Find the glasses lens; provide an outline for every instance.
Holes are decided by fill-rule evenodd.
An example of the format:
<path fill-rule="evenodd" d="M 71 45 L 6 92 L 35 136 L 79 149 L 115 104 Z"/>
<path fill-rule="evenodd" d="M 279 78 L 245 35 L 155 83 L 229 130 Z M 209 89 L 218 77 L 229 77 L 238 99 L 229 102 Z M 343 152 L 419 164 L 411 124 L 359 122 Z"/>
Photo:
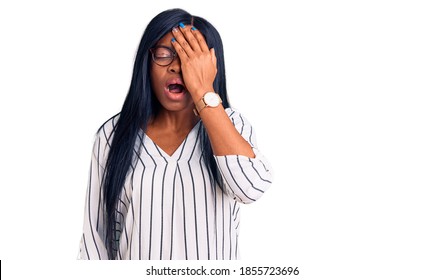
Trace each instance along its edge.
<path fill-rule="evenodd" d="M 173 52 L 169 49 L 165 47 L 157 47 L 152 50 L 152 53 L 154 62 L 160 65 L 164 66 L 168 65 L 173 61 L 174 57 L 174 56 Z"/>

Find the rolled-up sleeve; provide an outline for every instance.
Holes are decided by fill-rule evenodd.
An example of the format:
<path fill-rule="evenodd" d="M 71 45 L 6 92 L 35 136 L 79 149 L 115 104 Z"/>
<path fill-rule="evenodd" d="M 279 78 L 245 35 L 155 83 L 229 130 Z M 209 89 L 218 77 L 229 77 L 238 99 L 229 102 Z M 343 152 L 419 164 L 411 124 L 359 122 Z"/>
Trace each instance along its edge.
<path fill-rule="evenodd" d="M 253 129 L 245 117 L 233 109 L 228 108 L 226 111 L 237 130 L 242 136 L 251 146 L 255 155 L 255 159 L 240 155 L 236 155 L 214 156 L 223 179 L 225 191 L 236 200 L 243 203 L 251 203 L 260 198 L 263 194 L 272 184 L 272 173 L 270 164 L 257 148 L 256 137 Z"/>
<path fill-rule="evenodd" d="M 96 260 L 100 260 L 107 259 L 107 252 L 104 241 L 105 240 L 104 223 L 103 198 L 101 189 L 104 169 L 102 165 L 104 160 L 103 157 L 105 146 L 107 142 L 105 136 L 99 132 L 96 137 L 94 144 L 91 160 L 85 203 L 83 233 L 81 238 L 79 251 L 77 259 Z"/>

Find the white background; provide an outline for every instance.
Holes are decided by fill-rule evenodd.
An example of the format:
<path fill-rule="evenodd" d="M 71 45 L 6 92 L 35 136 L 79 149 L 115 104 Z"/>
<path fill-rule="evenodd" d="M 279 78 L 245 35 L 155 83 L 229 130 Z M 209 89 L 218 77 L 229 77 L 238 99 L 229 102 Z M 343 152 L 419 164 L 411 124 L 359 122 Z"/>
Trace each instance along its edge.
<path fill-rule="evenodd" d="M 103 122 L 119 111 L 129 86 L 135 54 L 144 29 L 152 17 L 165 9 L 179 7 L 210 20 L 219 31 L 224 41 L 228 88 L 232 105 L 243 113 L 256 129 L 259 147 L 273 165 L 275 181 L 271 189 L 256 203 L 242 208 L 241 249 L 243 262 L 227 262 L 216 265 L 290 265 L 299 267 L 300 275 L 290 279 L 442 279 L 443 247 L 443 130 L 443 32 L 442 8 L 434 1 L 293 1 L 205 1 L 2 1 L 0 5 L 0 120 L 1 202 L 0 257 L 4 279 L 24 279 L 31 276 L 49 279 L 90 274 L 95 277 L 145 279 L 143 270 L 151 265 L 147 262 L 91 265 L 75 261 L 82 229 L 84 200 L 94 133 Z M 187 266 L 187 262 L 173 262 L 177 266 Z"/>

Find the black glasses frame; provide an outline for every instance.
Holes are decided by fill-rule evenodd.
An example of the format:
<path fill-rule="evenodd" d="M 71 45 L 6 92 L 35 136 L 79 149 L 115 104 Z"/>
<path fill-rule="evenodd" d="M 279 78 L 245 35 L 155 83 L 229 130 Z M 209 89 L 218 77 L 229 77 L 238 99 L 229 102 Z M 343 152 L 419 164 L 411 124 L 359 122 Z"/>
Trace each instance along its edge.
<path fill-rule="evenodd" d="M 155 47 L 150 49 L 150 50 L 152 57 L 153 62 L 160 66 L 169 66 L 174 60 L 177 56 L 177 54 L 172 48 L 165 46 L 159 46 Z M 155 51 L 160 48 L 163 48 L 168 50 L 172 55 L 172 58 L 169 63 L 165 64 L 162 64 L 157 61 L 155 55 Z"/>

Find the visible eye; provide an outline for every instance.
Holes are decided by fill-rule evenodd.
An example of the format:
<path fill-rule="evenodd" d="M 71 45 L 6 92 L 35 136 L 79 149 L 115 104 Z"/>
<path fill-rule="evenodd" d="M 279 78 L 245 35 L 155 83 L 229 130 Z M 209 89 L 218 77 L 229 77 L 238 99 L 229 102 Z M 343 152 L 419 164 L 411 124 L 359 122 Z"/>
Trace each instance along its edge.
<path fill-rule="evenodd" d="M 157 48 L 154 53 L 154 56 L 157 58 L 169 58 L 173 57 L 173 54 L 169 49 L 165 48 Z"/>
<path fill-rule="evenodd" d="M 151 49 L 153 60 L 155 63 L 161 66 L 165 66 L 169 65 L 173 61 L 175 57 L 175 53 L 170 49 L 167 47 L 160 46 L 155 48 Z"/>
<path fill-rule="evenodd" d="M 165 58 L 173 56 L 169 53 L 163 52 L 159 52 L 154 55 L 158 58 Z"/>

